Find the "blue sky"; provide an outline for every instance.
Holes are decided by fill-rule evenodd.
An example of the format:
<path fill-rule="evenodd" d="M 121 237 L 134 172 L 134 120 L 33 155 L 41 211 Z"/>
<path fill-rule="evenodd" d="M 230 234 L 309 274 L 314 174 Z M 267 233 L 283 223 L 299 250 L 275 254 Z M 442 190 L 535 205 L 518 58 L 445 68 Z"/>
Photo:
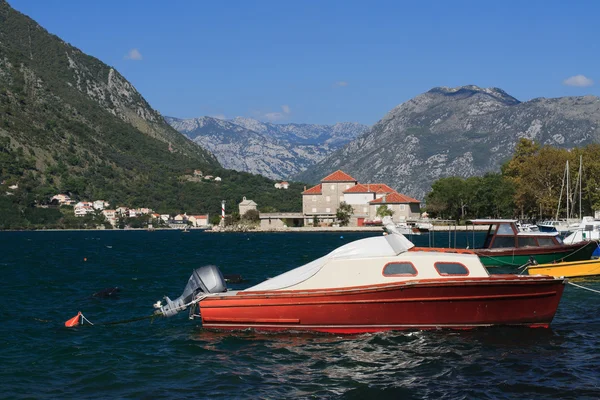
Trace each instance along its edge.
<path fill-rule="evenodd" d="M 186 118 L 207 115 L 228 117 L 243 116 L 277 122 L 332 123 L 350 120 L 373 125 L 395 106 L 436 86 L 458 86 L 472 84 L 484 87 L 500 87 L 522 101 L 538 97 L 600 95 L 600 23 L 600 1 L 376 1 L 206 1 L 122 0 L 85 1 L 9 0 L 10 5 L 34 19 L 52 33 L 119 70 L 155 108 L 165 115 Z"/>

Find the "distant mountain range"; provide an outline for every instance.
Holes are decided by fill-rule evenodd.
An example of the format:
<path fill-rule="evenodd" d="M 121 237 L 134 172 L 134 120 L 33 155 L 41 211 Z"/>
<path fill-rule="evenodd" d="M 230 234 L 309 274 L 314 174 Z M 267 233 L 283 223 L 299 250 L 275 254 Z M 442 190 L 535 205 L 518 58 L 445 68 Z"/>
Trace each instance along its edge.
<path fill-rule="evenodd" d="M 362 182 L 385 182 L 402 193 L 421 199 L 430 191 L 432 182 L 442 177 L 453 176 L 466 177 L 483 174 L 489 171 L 499 171 L 501 164 L 511 156 L 519 138 L 528 138 L 542 144 L 568 148 L 600 141 L 600 98 L 593 96 L 554 98 L 550 99 L 538 98 L 522 103 L 499 88 L 481 88 L 473 85 L 453 88 L 437 87 L 394 108 L 368 131 L 342 148 L 296 176 L 297 180 L 313 183 L 340 168 Z"/>
<path fill-rule="evenodd" d="M 230 120 L 224 120 L 211 117 L 205 117 L 189 119 L 180 119 L 172 117 L 164 117 L 171 126 L 214 154 L 223 167 L 262 175 L 275 179 L 288 179 L 314 164 L 368 130 L 367 126 L 356 123 L 339 123 L 332 125 L 298 124 L 277 124 L 261 122 L 255 119 L 238 117 Z"/>

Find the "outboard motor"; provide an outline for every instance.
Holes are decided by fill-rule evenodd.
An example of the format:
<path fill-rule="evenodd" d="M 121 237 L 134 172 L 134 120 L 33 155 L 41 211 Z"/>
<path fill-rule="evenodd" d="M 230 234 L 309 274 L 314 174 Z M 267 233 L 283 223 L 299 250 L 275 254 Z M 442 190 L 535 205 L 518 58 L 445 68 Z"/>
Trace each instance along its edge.
<path fill-rule="evenodd" d="M 155 305 L 165 317 L 169 317 L 174 315 L 181 311 L 186 309 L 190 302 L 192 302 L 198 293 L 202 292 L 207 294 L 225 292 L 227 291 L 226 282 L 217 266 L 211 265 L 207 265 L 194 270 L 182 294 L 179 298 L 172 300 L 168 297 L 165 297 L 166 304 L 162 307 L 159 302 Z"/>

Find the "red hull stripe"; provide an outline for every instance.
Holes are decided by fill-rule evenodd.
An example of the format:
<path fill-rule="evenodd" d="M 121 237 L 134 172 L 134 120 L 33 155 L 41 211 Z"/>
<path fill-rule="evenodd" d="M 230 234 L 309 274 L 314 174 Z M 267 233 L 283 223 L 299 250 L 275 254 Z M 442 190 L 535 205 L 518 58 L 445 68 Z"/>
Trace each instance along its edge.
<path fill-rule="evenodd" d="M 226 301 L 230 299 L 208 299 L 204 300 L 200 303 L 201 309 L 216 308 L 256 307 L 279 306 L 293 306 L 316 305 L 343 304 L 358 304 L 381 303 L 418 302 L 455 301 L 499 300 L 506 299 L 534 298 L 555 296 L 558 291 L 549 291 L 545 292 L 530 293 L 514 294 L 484 295 L 476 296 L 454 296 L 434 297 L 379 299 L 343 300 L 336 301 L 332 300 L 293 302 L 271 302 L 258 304 L 252 303 L 239 304 L 239 301 L 232 296 L 231 301 Z M 216 301 L 230 303 L 228 304 L 210 304 Z M 244 299 L 243 300 L 248 301 L 251 299 Z M 266 295 L 263 300 L 267 299 Z"/>
<path fill-rule="evenodd" d="M 250 319 L 246 318 L 226 318 L 212 317 L 208 317 L 203 319 L 204 322 L 219 322 L 242 323 L 248 323 L 253 324 L 261 323 L 259 324 L 278 323 L 283 324 L 300 323 L 300 320 L 291 318 L 289 319 L 265 318 L 254 318 Z"/>
<path fill-rule="evenodd" d="M 268 325 L 246 324 L 241 326 L 236 324 L 208 324 L 204 323 L 203 327 L 207 329 L 234 330 L 250 329 L 274 331 L 306 331 L 332 333 L 344 333 L 348 334 L 361 333 L 366 333 L 397 330 L 426 330 L 449 329 L 472 329 L 481 327 L 502 326 L 515 326 L 535 328 L 548 328 L 550 323 L 540 322 L 522 322 L 524 323 L 501 324 L 410 324 L 388 325 Z"/>
<path fill-rule="evenodd" d="M 237 292 L 236 296 L 209 297 L 208 299 L 232 299 L 232 297 L 243 297 L 247 298 L 252 296 L 261 297 L 267 296 L 272 297 L 287 297 L 291 294 L 297 296 L 332 295 L 349 293 L 350 292 L 369 292 L 390 289 L 398 289 L 416 287 L 468 286 L 497 285 L 526 285 L 554 283 L 558 281 L 565 284 L 565 279 L 548 276 L 521 276 L 517 279 L 505 278 L 512 275 L 492 275 L 489 277 L 477 277 L 457 279 L 440 278 L 436 279 L 415 280 L 359 286 L 317 289 L 293 290 L 247 291 Z"/>

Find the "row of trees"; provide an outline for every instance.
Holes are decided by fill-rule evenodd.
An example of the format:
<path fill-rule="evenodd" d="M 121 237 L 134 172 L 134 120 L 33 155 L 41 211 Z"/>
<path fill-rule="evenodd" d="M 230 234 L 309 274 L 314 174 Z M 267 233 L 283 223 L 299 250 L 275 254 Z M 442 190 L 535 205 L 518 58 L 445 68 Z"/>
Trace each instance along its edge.
<path fill-rule="evenodd" d="M 577 205 L 575 211 L 579 212 L 580 201 L 583 214 L 593 214 L 594 210 L 600 209 L 600 145 L 594 144 L 568 150 L 547 146 L 542 146 L 528 139 L 521 139 L 517 145 L 513 157 L 501 166 L 501 173 L 489 173 L 482 177 L 472 177 L 468 178 L 450 177 L 440 179 L 433 183 L 432 190 L 426 197 L 426 210 L 431 216 L 452 219 L 461 219 L 477 217 L 515 217 L 533 219 L 554 217 L 558 211 L 560 217 L 566 217 L 566 198 Z M 568 194 L 564 186 L 565 166 L 569 160 L 569 174 L 573 182 L 577 181 L 580 158 L 583 166 L 583 175 L 581 187 L 573 183 Z M 562 192 L 563 201 L 559 204 Z"/>

